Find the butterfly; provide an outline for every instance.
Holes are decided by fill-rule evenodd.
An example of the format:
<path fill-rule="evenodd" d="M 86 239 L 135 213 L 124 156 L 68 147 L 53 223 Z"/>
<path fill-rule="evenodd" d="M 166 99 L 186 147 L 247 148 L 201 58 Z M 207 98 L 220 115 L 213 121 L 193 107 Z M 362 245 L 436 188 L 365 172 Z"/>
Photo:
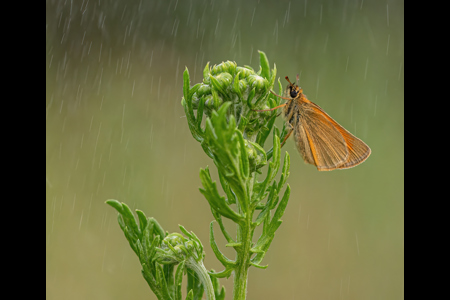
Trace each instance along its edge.
<path fill-rule="evenodd" d="M 324 111 L 321 107 L 307 99 L 303 93 L 303 89 L 296 84 L 292 84 L 287 75 L 285 78 L 289 83 L 286 89 L 285 97 L 278 95 L 272 91 L 269 91 L 275 96 L 288 101 L 276 107 L 258 111 L 271 111 L 279 108 L 283 108 L 282 114 L 290 127 L 281 145 L 282 147 L 289 136 L 293 133 L 296 146 L 306 163 L 315 165 L 319 171 L 329 171 L 339 169 L 347 169 L 358 165 L 365 161 L 371 153 L 371 149 L 361 140 L 353 135 L 339 124 Z"/>

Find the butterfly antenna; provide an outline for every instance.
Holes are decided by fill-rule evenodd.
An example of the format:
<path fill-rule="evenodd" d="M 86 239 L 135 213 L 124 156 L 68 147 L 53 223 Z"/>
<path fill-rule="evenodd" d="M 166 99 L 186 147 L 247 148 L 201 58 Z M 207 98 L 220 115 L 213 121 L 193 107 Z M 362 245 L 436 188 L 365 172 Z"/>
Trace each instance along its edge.
<path fill-rule="evenodd" d="M 285 78 L 292 86 L 292 84 L 289 79 L 287 75 Z"/>
<path fill-rule="evenodd" d="M 299 83 L 299 74 L 297 74 L 296 77 L 296 82 L 298 86 Z"/>

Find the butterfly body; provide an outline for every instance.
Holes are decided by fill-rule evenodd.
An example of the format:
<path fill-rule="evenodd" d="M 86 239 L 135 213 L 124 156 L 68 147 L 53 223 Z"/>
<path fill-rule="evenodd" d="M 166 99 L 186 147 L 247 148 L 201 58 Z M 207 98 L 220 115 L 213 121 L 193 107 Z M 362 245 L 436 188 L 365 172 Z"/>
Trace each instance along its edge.
<path fill-rule="evenodd" d="M 333 119 L 321 108 L 316 104 L 307 99 L 302 90 L 298 85 L 291 83 L 287 76 L 286 78 L 289 82 L 285 94 L 286 97 L 277 96 L 288 101 L 278 107 L 283 107 L 283 115 L 285 119 L 290 126 L 290 129 L 284 139 L 283 144 L 290 135 L 294 132 L 294 138 L 297 148 L 301 154 L 305 162 L 316 166 L 319 171 L 329 171 L 337 169 L 345 169 L 353 167 L 363 162 L 369 157 L 371 150 L 365 143 L 345 129 Z"/>

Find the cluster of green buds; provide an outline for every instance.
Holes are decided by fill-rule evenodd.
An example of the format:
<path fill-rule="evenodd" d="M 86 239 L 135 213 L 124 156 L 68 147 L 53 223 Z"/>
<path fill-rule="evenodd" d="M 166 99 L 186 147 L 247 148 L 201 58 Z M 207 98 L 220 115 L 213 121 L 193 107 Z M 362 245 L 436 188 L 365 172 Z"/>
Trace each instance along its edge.
<path fill-rule="evenodd" d="M 276 65 L 271 71 L 266 55 L 260 51 L 260 68 L 257 72 L 250 66 L 242 67 L 231 61 L 226 61 L 212 67 L 207 64 L 203 72 L 203 82 L 190 87 L 188 69 L 184 73 L 184 81 L 182 105 L 184 106 L 190 130 L 195 139 L 201 143 L 206 154 L 213 158 L 213 154 L 205 139 L 205 130 L 202 126 L 203 115 L 210 119 L 225 104 L 229 105 L 227 112 L 227 120 L 230 121 L 230 117 L 233 116 L 236 128 L 241 132 L 245 141 L 251 169 L 258 169 L 267 163 L 267 158 L 265 152 L 262 148 L 274 124 L 276 117 L 276 111 L 255 112 L 258 110 L 263 110 L 272 108 L 279 105 L 280 99 L 274 96 L 270 92 L 273 87 L 276 76 Z"/>
<path fill-rule="evenodd" d="M 183 226 L 180 225 L 180 229 L 189 237 L 187 239 L 182 235 L 178 233 L 172 233 L 167 235 L 163 240 L 161 244 L 161 247 L 157 249 L 157 255 L 156 259 L 159 263 L 164 264 L 176 264 L 184 261 L 193 259 L 196 262 L 202 262 L 204 258 L 203 247 L 201 242 L 194 233 L 188 233 Z"/>
<path fill-rule="evenodd" d="M 157 253 L 155 259 L 158 263 L 166 265 L 185 264 L 187 268 L 195 273 L 195 278 L 199 280 L 201 284 L 201 290 L 204 289 L 207 300 L 214 299 L 216 295 L 214 287 L 210 277 L 203 263 L 204 257 L 203 245 L 194 232 L 189 232 L 181 225 L 179 225 L 180 229 L 186 237 L 178 233 L 172 233 L 167 235 L 163 240 L 160 247 L 156 249 Z"/>

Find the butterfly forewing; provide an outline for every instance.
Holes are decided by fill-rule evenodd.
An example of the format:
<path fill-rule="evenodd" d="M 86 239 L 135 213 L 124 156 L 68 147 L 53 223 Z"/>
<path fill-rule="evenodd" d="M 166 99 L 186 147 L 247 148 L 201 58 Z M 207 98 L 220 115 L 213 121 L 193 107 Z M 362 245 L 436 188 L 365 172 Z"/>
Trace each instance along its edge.
<path fill-rule="evenodd" d="M 370 155 L 371 151 L 367 145 L 344 128 L 333 119 L 316 104 L 311 102 L 306 105 L 305 111 L 306 121 L 304 126 L 309 127 L 310 131 L 311 139 L 316 147 L 317 155 L 320 158 L 316 161 L 316 165 L 319 170 L 329 170 L 351 168 L 363 162 Z M 337 132 L 341 138 L 337 138 Z"/>
<path fill-rule="evenodd" d="M 330 121 L 328 116 L 317 106 L 310 102 L 308 103 L 302 103 L 297 126 L 294 127 L 295 137 L 300 137 L 295 141 L 298 141 L 297 146 L 304 156 L 306 162 L 314 164 L 320 170 L 333 170 L 345 164 L 349 157 L 349 153 L 345 139 L 341 133 Z M 311 163 L 311 157 L 313 160 Z"/>

